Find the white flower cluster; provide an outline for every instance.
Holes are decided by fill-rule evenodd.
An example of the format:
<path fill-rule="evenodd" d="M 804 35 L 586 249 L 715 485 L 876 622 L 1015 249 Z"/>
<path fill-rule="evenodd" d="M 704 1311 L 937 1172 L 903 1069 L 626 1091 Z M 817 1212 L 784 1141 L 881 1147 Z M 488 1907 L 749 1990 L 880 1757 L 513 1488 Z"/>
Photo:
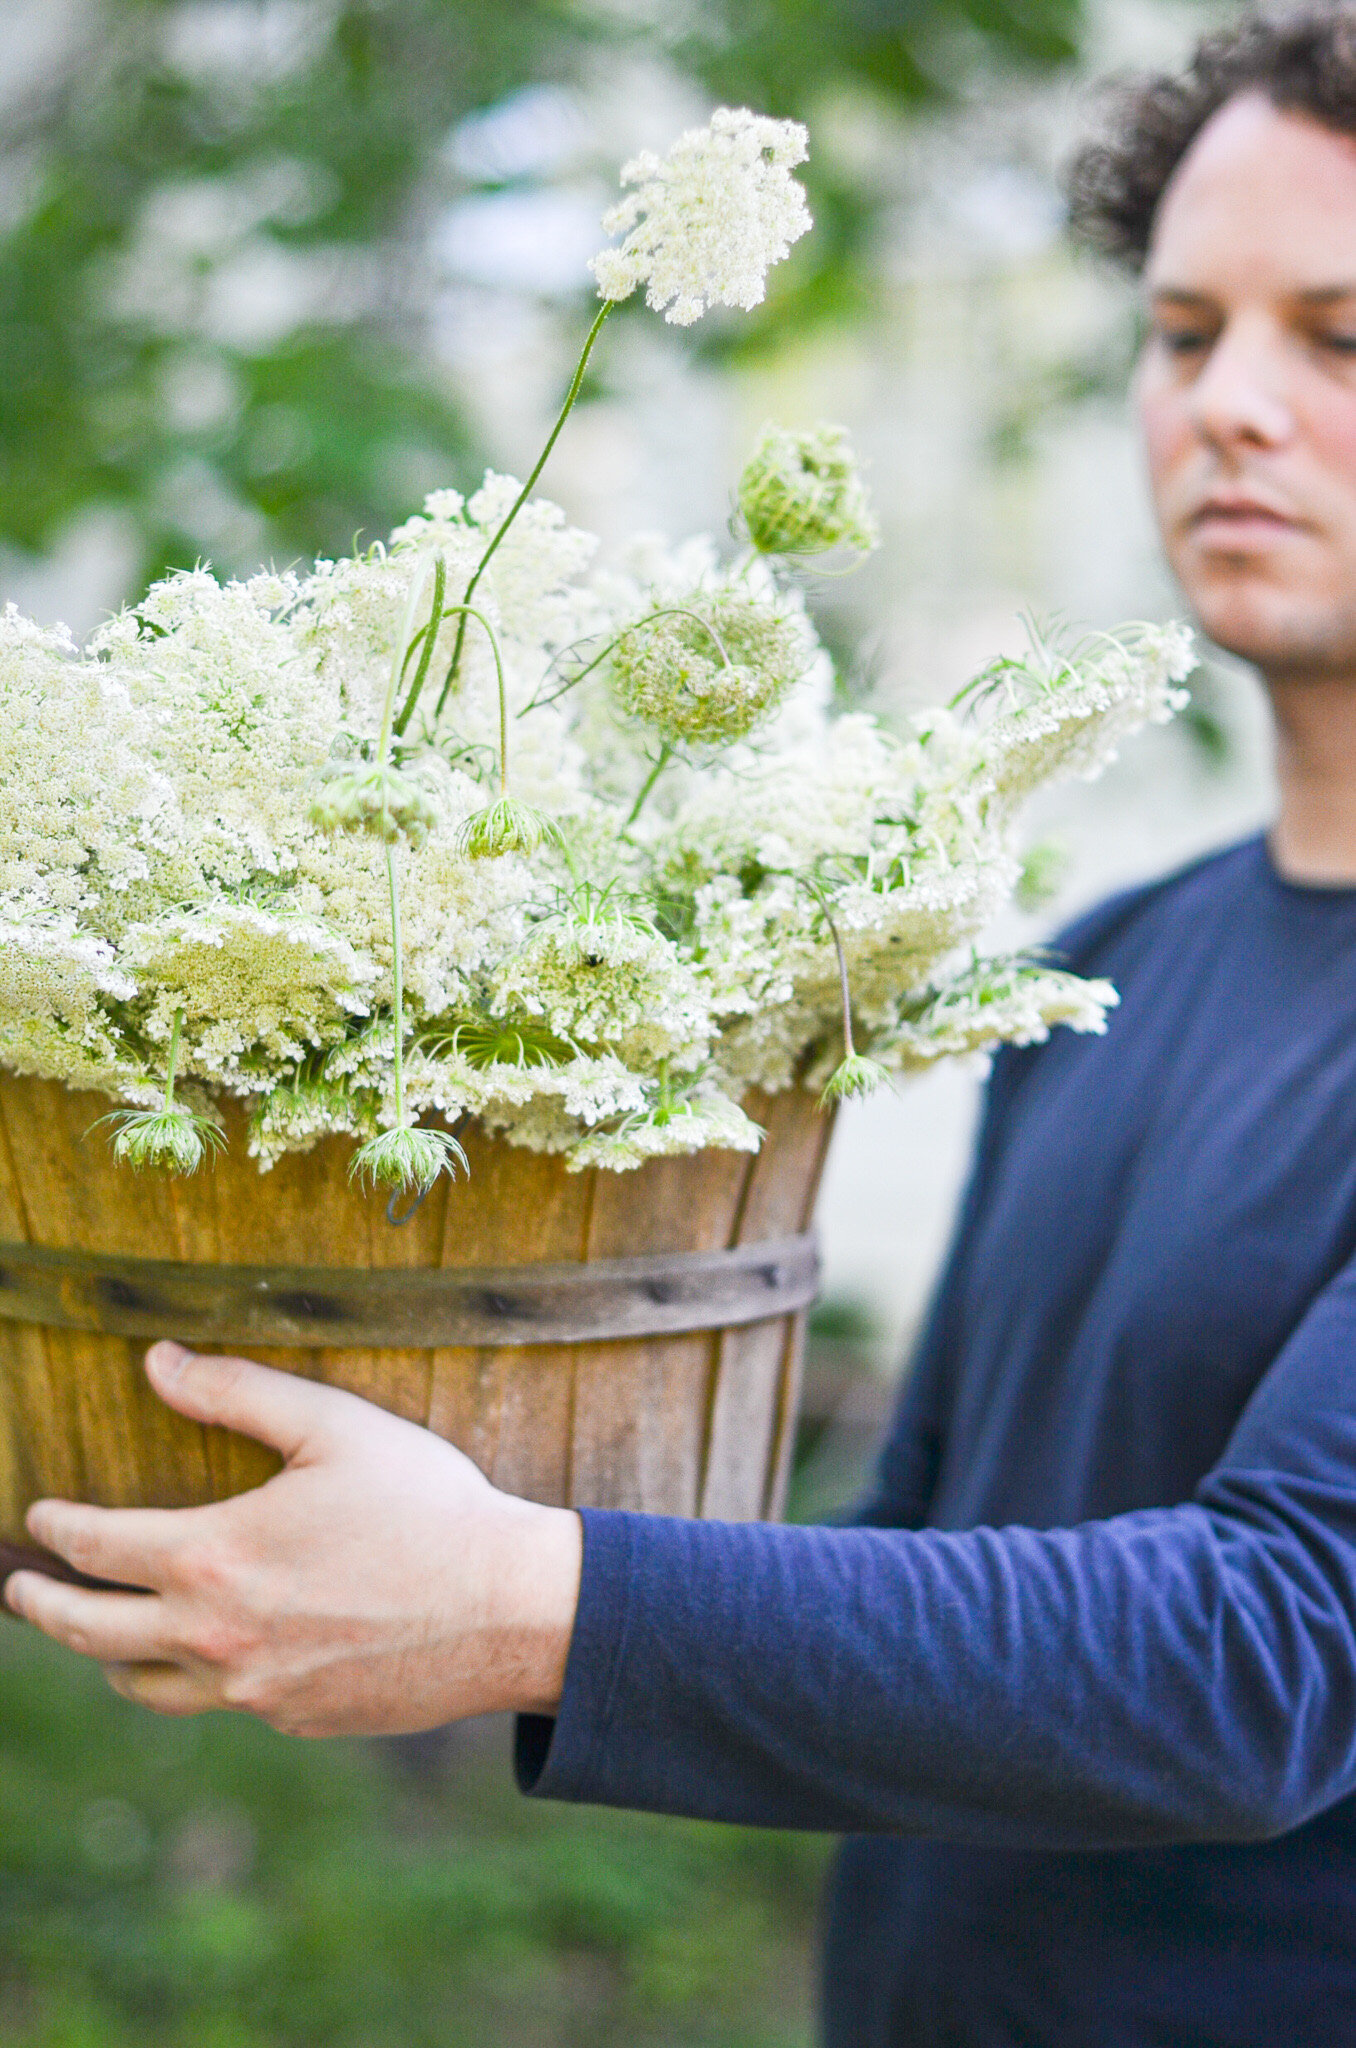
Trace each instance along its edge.
<path fill-rule="evenodd" d="M 363 1180 L 417 1193 L 466 1163 L 450 1127 L 469 1116 L 513 1142 L 620 1171 L 662 1154 L 758 1146 L 742 1096 L 803 1081 L 839 1098 L 946 1055 L 1039 1038 L 1056 1022 L 1097 1031 L 1114 992 L 1030 962 L 976 962 L 973 942 L 1021 874 L 1013 845 L 1019 799 L 1055 774 L 1094 774 L 1135 726 L 1172 715 L 1191 664 L 1189 635 L 1145 626 L 1067 650 L 1034 636 L 1028 658 L 992 664 L 957 705 L 896 736 L 868 716 L 830 714 L 831 669 L 781 557 L 875 542 L 875 528 L 841 430 L 766 431 L 741 495 L 751 548 L 727 565 L 704 537 L 673 550 L 642 536 L 619 565 L 594 567 L 595 540 L 493 472 L 469 501 L 446 489 L 389 539 L 352 559 L 220 585 L 206 568 L 168 577 L 79 649 L 6 609 L 0 635 L 0 1065 L 110 1096 L 117 1157 L 191 1172 L 223 1139 L 212 1103 L 225 1094 L 247 1101 L 260 1168 L 333 1132 L 352 1135 Z M 608 305 L 641 285 L 673 322 L 762 298 L 766 270 L 810 224 L 792 168 L 806 154 L 803 128 L 724 109 L 661 160 L 644 156 L 622 173 L 636 188 L 605 223 L 625 239 L 593 264 L 603 300 L 547 452 L 563 424 Z"/>
<path fill-rule="evenodd" d="M 758 1142 L 738 1103 L 748 1086 L 822 1085 L 855 1027 L 859 1068 L 908 1070 L 960 1052 L 1039 1037 L 1056 1022 L 1098 1030 L 1113 992 L 1035 964 L 973 963 L 970 947 L 1017 877 L 1016 801 L 1053 774 L 1093 772 L 1134 725 L 1170 714 L 1192 657 L 1181 629 L 1141 627 L 1064 654 L 1037 640 L 1028 659 L 987 670 L 970 702 L 896 736 L 871 717 L 829 713 L 826 662 L 795 599 L 765 562 L 722 570 L 710 545 L 638 546 L 627 569 L 592 570 L 593 542 L 535 500 L 485 574 L 476 602 L 497 638 L 519 781 L 550 826 L 536 853 L 476 857 L 461 833 L 498 774 L 496 678 L 488 634 L 472 639 L 441 714 L 435 713 L 458 623 L 455 606 L 438 622 L 420 710 L 397 747 L 393 770 L 419 791 L 419 824 L 389 850 L 400 880 L 406 1116 L 476 1117 L 511 1141 L 568 1152 L 571 1164 L 625 1167 L 662 1152 Z M 375 773 L 374 732 L 410 597 L 435 554 L 463 578 L 518 486 L 494 476 L 469 504 L 442 492 L 384 548 L 298 576 L 220 585 L 204 570 L 168 578 L 79 650 L 9 611 L 0 624 L 0 1061 L 147 1109 L 161 1101 L 172 1041 L 185 1100 L 206 1112 L 223 1092 L 251 1100 L 260 1164 L 336 1130 L 370 1141 L 392 1119 L 394 965 L 386 844 L 371 831 L 327 832 L 315 812 L 339 772 Z M 745 664 L 777 673 L 751 731 L 648 715 L 673 744 L 662 773 L 624 676 L 627 642 L 644 632 L 657 692 L 690 689 L 703 629 L 706 617 Z M 676 667 L 666 682 L 659 654 L 672 637 Z"/>
<path fill-rule="evenodd" d="M 766 272 L 812 224 L 802 188 L 789 172 L 808 154 L 808 134 L 800 124 L 757 116 L 748 110 L 720 108 L 706 128 L 686 131 L 663 160 L 647 151 L 622 167 L 621 184 L 636 187 L 603 217 L 604 231 L 625 237 L 619 246 L 602 251 L 590 264 L 603 300 L 621 300 L 645 283 L 648 305 L 674 324 L 689 325 L 715 304 L 751 309 L 764 299 Z"/>

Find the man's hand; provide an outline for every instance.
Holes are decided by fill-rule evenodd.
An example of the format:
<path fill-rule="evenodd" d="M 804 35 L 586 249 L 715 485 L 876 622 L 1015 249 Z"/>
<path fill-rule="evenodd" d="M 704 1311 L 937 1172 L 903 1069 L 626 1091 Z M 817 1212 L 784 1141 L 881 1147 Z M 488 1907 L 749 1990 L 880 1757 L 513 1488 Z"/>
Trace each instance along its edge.
<path fill-rule="evenodd" d="M 550 1712 L 559 1699 L 578 1592 L 583 1539 L 578 1515 L 502 1495 L 448 1443 L 347 1393 L 239 1359 L 200 1356 L 165 1342 L 148 1352 L 148 1376 L 164 1400 L 184 1414 L 254 1436 L 283 1453 L 285 1469 L 261 1487 L 216 1505 L 180 1511 L 108 1510 L 50 1499 L 34 1504 L 27 1521 L 33 1537 L 86 1575 L 149 1591 L 94 1591 L 67 1585 L 32 1569 L 14 1573 L 4 1589 L 8 1606 L 54 1639 L 101 1662 L 114 1689 L 161 1712 L 184 1715 L 222 1706 L 252 1712 L 285 1732 L 313 1736 L 410 1732 L 478 1713 L 508 1709 Z"/>

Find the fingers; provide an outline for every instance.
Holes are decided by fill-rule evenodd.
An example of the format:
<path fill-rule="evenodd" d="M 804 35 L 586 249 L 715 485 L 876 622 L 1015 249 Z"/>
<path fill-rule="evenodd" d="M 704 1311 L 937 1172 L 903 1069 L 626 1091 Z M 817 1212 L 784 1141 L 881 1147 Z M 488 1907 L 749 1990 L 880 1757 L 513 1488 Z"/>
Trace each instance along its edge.
<path fill-rule="evenodd" d="M 159 1588 L 170 1553 L 182 1542 L 186 1522 L 196 1511 L 106 1509 L 49 1498 L 34 1504 L 25 1520 L 34 1539 L 86 1576 L 125 1586 Z"/>
<path fill-rule="evenodd" d="M 240 1358 L 198 1354 L 168 1341 L 151 1346 L 146 1361 L 150 1382 L 169 1406 L 202 1422 L 228 1427 L 275 1448 L 290 1462 L 349 1406 L 354 1397 L 301 1377 Z"/>
<path fill-rule="evenodd" d="M 220 1708 L 224 1704 L 211 1674 L 166 1663 L 105 1663 L 104 1675 L 110 1687 L 122 1697 L 161 1714 L 185 1716 Z"/>
<path fill-rule="evenodd" d="M 163 1605 L 155 1595 L 94 1592 L 66 1584 L 35 1571 L 24 1570 L 10 1575 L 3 1597 L 12 1611 L 64 1646 L 102 1662 L 139 1662 L 163 1659 L 167 1653 Z"/>

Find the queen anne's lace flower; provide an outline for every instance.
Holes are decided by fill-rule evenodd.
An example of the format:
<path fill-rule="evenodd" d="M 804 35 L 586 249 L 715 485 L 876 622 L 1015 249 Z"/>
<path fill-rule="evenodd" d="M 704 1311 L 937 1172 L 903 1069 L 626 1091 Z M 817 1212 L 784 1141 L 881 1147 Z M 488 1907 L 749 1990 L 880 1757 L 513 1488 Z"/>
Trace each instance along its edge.
<path fill-rule="evenodd" d="M 763 1133 L 735 1102 L 710 1090 L 686 1099 L 628 1117 L 615 1130 L 593 1132 L 571 1147 L 566 1162 L 569 1172 L 579 1172 L 594 1166 L 621 1172 L 641 1166 L 650 1158 L 689 1154 L 709 1148 L 756 1152 Z"/>
<path fill-rule="evenodd" d="M 1005 1042 L 1020 1045 L 1044 1042 L 1054 1025 L 1064 1025 L 1079 1033 L 1103 1033 L 1107 1027 L 1107 1014 L 1120 1000 L 1112 984 L 1105 980 L 1088 980 L 1035 963 L 1000 960 L 979 962 L 897 1026 L 881 1049 L 882 1058 L 902 1069 L 924 1068 L 943 1058 L 990 1050 Z"/>
<path fill-rule="evenodd" d="M 1096 777 L 1115 757 L 1121 740 L 1147 723 L 1164 723 L 1188 701 L 1180 686 L 1196 665 L 1190 632 L 1182 626 L 1140 626 L 1124 629 L 1120 636 L 1099 636 L 1068 652 L 1033 633 L 1031 652 L 1020 660 L 998 662 L 980 680 L 999 709 L 983 732 L 982 749 L 995 792 L 1011 806 L 1042 783 L 1060 776 Z"/>
<path fill-rule="evenodd" d="M 156 1110 L 116 1112 L 109 1121 L 113 1128 L 111 1143 L 115 1159 L 136 1171 L 158 1167 L 181 1176 L 192 1175 L 211 1152 L 224 1148 L 225 1138 L 219 1126 L 180 1104 Z"/>
<path fill-rule="evenodd" d="M 243 903 L 224 902 L 202 911 L 169 911 L 152 921 L 129 926 L 122 939 L 121 961 L 141 986 L 156 990 L 144 1027 L 152 1038 L 167 1038 L 176 1011 L 183 1011 L 190 1032 L 183 1070 L 214 1081 L 233 1077 L 260 1055 L 272 1063 L 301 1058 L 314 1047 L 338 1042 L 354 1017 L 366 1017 L 376 971 L 347 938 L 314 918 Z"/>
<path fill-rule="evenodd" d="M 311 819 L 324 830 L 355 828 L 366 830 L 393 844 L 403 832 L 414 846 L 422 845 L 438 816 L 434 803 L 414 778 L 391 766 L 333 764 L 323 774 L 311 805 Z"/>
<path fill-rule="evenodd" d="M 686 592 L 685 602 L 660 608 L 620 634 L 610 659 L 617 700 L 628 714 L 651 725 L 670 741 L 726 743 L 744 736 L 767 717 L 793 687 L 806 663 L 800 622 L 773 607 L 732 593 Z"/>
<path fill-rule="evenodd" d="M 552 921 L 538 928 L 527 945 L 504 963 L 492 982 L 496 1007 L 541 1018 L 551 1033 L 590 1048 L 615 1049 L 628 1065 L 641 1061 L 648 1065 L 667 1059 L 690 1066 L 699 1062 L 711 1035 L 711 1020 L 700 979 L 677 945 L 641 922 L 605 915 L 590 922 Z"/>
<path fill-rule="evenodd" d="M 800 124 L 757 116 L 748 110 L 720 108 L 706 128 L 686 131 L 663 160 L 647 150 L 622 168 L 621 184 L 637 188 L 604 215 L 604 231 L 625 237 L 620 246 L 604 250 L 590 262 L 602 299 L 621 300 L 645 283 L 648 304 L 675 324 L 691 324 L 716 303 L 749 309 L 764 300 L 766 272 L 812 224 L 802 188 L 789 172 L 808 155 L 808 135 Z"/>
<path fill-rule="evenodd" d="M 879 545 L 879 530 L 845 429 L 824 425 L 800 433 L 769 423 L 741 475 L 736 498 L 750 541 L 761 553 L 789 555 L 815 555 L 846 545 L 868 554 Z"/>
<path fill-rule="evenodd" d="M 136 987 L 109 942 L 77 927 L 74 913 L 49 914 L 0 917 L 0 1062 L 16 1072 L 58 1076 L 74 1085 L 93 1088 L 124 1085 L 135 1078 L 135 1061 L 112 1014 L 136 995 Z"/>

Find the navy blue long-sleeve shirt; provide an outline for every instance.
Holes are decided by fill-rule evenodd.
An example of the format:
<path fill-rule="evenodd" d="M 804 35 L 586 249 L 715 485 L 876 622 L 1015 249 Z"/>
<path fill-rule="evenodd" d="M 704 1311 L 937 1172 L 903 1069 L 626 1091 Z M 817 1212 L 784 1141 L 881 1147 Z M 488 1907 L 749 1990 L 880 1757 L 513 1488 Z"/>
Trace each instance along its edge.
<path fill-rule="evenodd" d="M 842 2048 L 1334 2048 L 1356 2032 L 1356 890 L 1297 887 L 1278 878 L 1261 841 L 1252 841 L 1093 912 L 1063 942 L 1072 966 L 1114 979 L 1123 999 L 1103 1039 L 1057 1033 L 1046 1046 L 999 1056 L 957 1241 L 860 1526 L 787 1529 L 588 1512 L 579 1614 L 558 1718 L 519 1723 L 519 1779 L 538 1794 L 761 1824 L 851 1831 L 834 1888 L 825 1982 L 826 2039 Z"/>

